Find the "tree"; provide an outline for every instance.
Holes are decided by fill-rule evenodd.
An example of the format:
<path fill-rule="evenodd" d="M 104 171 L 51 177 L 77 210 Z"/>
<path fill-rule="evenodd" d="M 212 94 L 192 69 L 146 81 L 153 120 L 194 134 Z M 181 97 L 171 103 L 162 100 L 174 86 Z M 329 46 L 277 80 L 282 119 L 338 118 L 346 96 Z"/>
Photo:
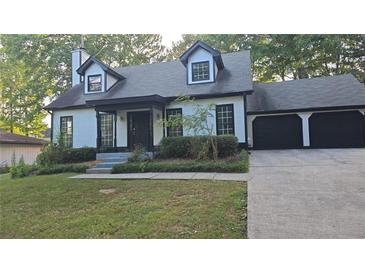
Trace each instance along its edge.
<path fill-rule="evenodd" d="M 251 50 L 253 73 L 255 81 L 266 82 L 314 77 L 347 73 L 352 73 L 361 82 L 365 81 L 365 35 L 256 35 L 230 34 L 219 35 L 221 34 L 205 35 L 197 34 L 199 35 L 183 35 L 181 40 L 175 43 L 168 55 L 177 58 L 197 39 L 201 40 L 218 49 L 223 53 L 247 49 Z"/>
<path fill-rule="evenodd" d="M 0 126 L 8 130 L 22 134 L 37 136 L 42 136 L 42 132 L 46 127 L 44 120 L 47 114 L 42 108 L 47 102 L 68 89 L 71 85 L 71 49 L 80 46 L 81 35 L 0 35 L 0 102 L 1 106 L 0 117 Z M 87 51 L 109 65 L 116 66 L 138 65 L 139 64 L 160 61 L 164 58 L 165 50 L 161 43 L 161 35 L 84 35 L 85 47 Z"/>

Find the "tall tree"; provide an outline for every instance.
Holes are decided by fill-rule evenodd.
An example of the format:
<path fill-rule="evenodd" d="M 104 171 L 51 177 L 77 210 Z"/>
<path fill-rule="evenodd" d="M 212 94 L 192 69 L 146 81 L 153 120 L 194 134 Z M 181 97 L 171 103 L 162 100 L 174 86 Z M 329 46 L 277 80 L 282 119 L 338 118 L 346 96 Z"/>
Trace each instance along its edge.
<path fill-rule="evenodd" d="M 287 80 L 347 73 L 351 73 L 364 83 L 365 79 L 365 35 L 272 35 L 214 34 L 212 35 L 183 35 L 181 40 L 175 43 L 169 53 L 169 57 L 178 58 L 195 40 L 199 39 L 224 52 L 230 52 L 245 49 L 250 49 L 252 57 L 254 80 L 259 81 L 268 82 L 278 80 L 284 81 Z"/>
<path fill-rule="evenodd" d="M 47 114 L 42 108 L 46 102 L 68 89 L 71 84 L 71 49 L 80 46 L 81 35 L 0 35 L 0 102 L 1 106 L 0 115 L 0 126 L 9 130 L 23 134 L 41 136 L 43 130 L 46 126 L 43 120 Z M 161 61 L 164 57 L 164 48 L 161 43 L 161 35 L 84 35 L 85 47 L 90 54 L 95 55 L 101 60 L 112 66 L 120 66 L 135 65 L 157 61 Z"/>

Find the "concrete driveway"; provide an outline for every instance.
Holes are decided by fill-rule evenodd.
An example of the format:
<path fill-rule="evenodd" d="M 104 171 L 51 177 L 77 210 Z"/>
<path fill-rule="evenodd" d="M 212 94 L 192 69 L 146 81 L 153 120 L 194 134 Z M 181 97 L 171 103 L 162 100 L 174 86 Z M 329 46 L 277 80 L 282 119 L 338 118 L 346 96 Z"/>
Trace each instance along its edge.
<path fill-rule="evenodd" d="M 251 178 L 248 184 L 248 238 L 365 238 L 365 149 L 309 149 L 307 150 L 281 150 L 253 151 L 251 157 L 250 174 Z"/>

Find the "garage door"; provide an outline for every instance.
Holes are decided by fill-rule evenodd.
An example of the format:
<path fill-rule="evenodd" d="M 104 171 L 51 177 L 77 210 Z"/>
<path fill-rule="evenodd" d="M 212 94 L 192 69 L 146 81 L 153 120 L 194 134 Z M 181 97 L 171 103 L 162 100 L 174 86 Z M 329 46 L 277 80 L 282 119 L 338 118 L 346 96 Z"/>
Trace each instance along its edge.
<path fill-rule="evenodd" d="M 361 147 L 365 145 L 364 128 L 364 116 L 358 111 L 347 111 L 345 112 L 338 112 L 318 113 L 312 114 L 309 119 L 310 139 L 311 147 L 320 148 L 336 148 L 357 147 Z"/>
<path fill-rule="evenodd" d="M 302 129 L 302 123 L 301 118 L 295 114 L 293 115 L 267 116 L 256 117 L 253 123 L 253 144 L 254 148 L 259 149 L 272 149 L 295 148 L 300 148 L 303 146 Z"/>

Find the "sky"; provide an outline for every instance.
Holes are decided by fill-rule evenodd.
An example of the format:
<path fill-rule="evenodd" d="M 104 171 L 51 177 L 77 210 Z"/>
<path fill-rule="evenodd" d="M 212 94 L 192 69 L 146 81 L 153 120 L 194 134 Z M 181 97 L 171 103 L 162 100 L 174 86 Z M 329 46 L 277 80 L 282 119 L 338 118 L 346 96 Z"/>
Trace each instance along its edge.
<path fill-rule="evenodd" d="M 162 32 L 161 36 L 162 34 L 162 44 L 167 47 L 170 47 L 173 41 L 176 41 L 180 39 L 182 34 L 171 33 L 167 33 L 163 34 Z"/>

